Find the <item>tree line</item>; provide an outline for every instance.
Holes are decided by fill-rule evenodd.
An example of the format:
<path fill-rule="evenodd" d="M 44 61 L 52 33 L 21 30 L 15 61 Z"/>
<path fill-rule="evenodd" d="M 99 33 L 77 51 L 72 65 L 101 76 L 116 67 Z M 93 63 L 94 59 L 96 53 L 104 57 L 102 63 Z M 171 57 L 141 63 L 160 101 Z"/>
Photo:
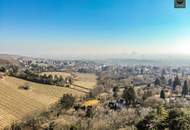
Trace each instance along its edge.
<path fill-rule="evenodd" d="M 48 74 L 40 74 L 36 73 L 31 70 L 27 69 L 23 71 L 19 70 L 20 69 L 16 66 L 14 65 L 10 65 L 5 67 L 0 67 L 0 72 L 2 72 L 6 74 L 7 75 L 19 78 L 30 81 L 39 83 L 43 84 L 54 85 L 64 87 L 66 87 L 64 86 L 69 87 L 73 82 L 73 78 L 69 76 L 65 78 L 64 79 L 62 75 L 57 76 L 59 75 L 55 75 L 53 76 L 52 74 L 46 75 Z"/>
<path fill-rule="evenodd" d="M 71 84 L 72 84 L 72 79 L 71 77 L 67 77 L 64 79 L 62 75 L 58 76 L 59 75 L 54 75 L 54 76 L 51 74 L 47 75 L 47 74 L 40 75 L 40 74 L 33 73 L 33 72 L 29 70 L 26 70 L 22 73 L 20 73 L 16 75 L 15 76 L 22 79 L 30 81 L 44 84 L 53 85 L 59 86 L 63 87 L 68 86 Z"/>

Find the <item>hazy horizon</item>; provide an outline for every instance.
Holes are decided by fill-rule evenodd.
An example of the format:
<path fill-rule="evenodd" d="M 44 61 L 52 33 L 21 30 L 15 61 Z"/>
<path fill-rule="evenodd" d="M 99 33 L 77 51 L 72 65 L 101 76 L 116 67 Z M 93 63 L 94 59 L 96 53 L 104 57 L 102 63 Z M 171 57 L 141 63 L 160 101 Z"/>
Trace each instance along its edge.
<path fill-rule="evenodd" d="M 112 61 L 111 60 L 115 61 L 120 60 L 134 60 L 141 61 L 145 60 L 152 61 L 170 61 L 168 62 L 172 61 L 173 63 L 173 61 L 177 63 L 178 61 L 187 62 L 185 61 L 190 60 L 190 56 L 188 55 L 179 55 L 169 54 L 171 55 L 163 54 L 140 54 L 133 52 L 131 53 L 126 53 L 114 55 L 115 54 L 104 55 L 98 54 L 100 55 L 52 55 L 46 56 L 48 55 L 26 55 L 22 54 L 8 53 L 0 53 L 0 58 L 7 57 L 27 57 L 43 59 L 47 59 L 62 60 L 108 60 Z"/>

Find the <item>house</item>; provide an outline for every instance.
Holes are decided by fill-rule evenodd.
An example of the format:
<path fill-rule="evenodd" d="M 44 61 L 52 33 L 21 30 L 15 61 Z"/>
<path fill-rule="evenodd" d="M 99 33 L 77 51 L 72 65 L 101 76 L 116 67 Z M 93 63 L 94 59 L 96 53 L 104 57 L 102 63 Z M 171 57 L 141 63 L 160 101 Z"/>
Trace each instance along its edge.
<path fill-rule="evenodd" d="M 120 110 L 125 107 L 126 103 L 124 99 L 120 98 L 120 99 L 112 101 L 109 102 L 108 105 L 109 108 L 115 110 Z"/>

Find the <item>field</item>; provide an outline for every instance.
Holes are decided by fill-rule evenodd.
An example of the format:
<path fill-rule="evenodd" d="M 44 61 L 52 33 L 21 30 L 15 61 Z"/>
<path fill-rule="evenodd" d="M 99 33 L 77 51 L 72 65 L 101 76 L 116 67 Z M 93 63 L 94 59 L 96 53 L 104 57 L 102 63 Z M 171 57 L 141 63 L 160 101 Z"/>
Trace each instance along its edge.
<path fill-rule="evenodd" d="M 94 87 L 96 84 L 96 76 L 93 74 L 88 73 L 84 74 L 80 73 L 73 73 L 79 77 L 75 80 L 74 79 L 74 83 L 72 84 L 75 84 L 71 86 L 71 88 L 75 88 L 83 91 L 84 89 L 84 91 Z M 48 74 L 46 75 L 52 74 L 53 76 L 55 75 L 59 75 L 57 76 L 61 75 L 64 77 L 62 78 L 64 78 L 68 76 L 72 76 L 71 75 L 70 73 L 62 72 L 46 72 L 42 74 Z M 86 88 L 88 89 L 85 89 Z"/>
<path fill-rule="evenodd" d="M 6 77 L 2 80 L 0 80 L 0 129 L 1 129 L 16 120 L 19 120 L 32 114 L 36 112 L 38 112 L 45 109 L 49 106 L 54 103 L 65 93 L 70 93 L 77 97 L 83 96 L 86 92 L 88 92 L 90 88 L 94 87 L 96 83 L 96 76 L 92 74 L 77 74 L 79 78 L 78 80 L 73 83 L 77 85 L 72 85 L 71 88 L 60 87 L 48 85 L 41 84 L 30 82 L 12 77 Z M 29 83 L 30 89 L 28 90 L 19 89 L 17 88 L 27 83 L 28 85 Z M 65 73 L 61 73 L 59 74 L 66 75 L 70 75 Z"/>

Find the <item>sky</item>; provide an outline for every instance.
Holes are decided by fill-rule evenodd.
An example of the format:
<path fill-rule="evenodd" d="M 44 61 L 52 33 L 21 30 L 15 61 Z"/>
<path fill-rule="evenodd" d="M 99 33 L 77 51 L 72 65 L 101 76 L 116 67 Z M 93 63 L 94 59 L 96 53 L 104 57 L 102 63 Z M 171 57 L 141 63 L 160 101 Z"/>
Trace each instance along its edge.
<path fill-rule="evenodd" d="M 42 57 L 86 57 L 90 56 L 99 57 L 106 56 L 137 55 L 135 54 L 150 55 L 156 54 L 163 55 L 190 55 L 190 2 L 187 0 L 187 7 L 184 9 L 178 9 L 174 8 L 174 0 L 0 0 L 0 53 L 24 55 Z"/>

